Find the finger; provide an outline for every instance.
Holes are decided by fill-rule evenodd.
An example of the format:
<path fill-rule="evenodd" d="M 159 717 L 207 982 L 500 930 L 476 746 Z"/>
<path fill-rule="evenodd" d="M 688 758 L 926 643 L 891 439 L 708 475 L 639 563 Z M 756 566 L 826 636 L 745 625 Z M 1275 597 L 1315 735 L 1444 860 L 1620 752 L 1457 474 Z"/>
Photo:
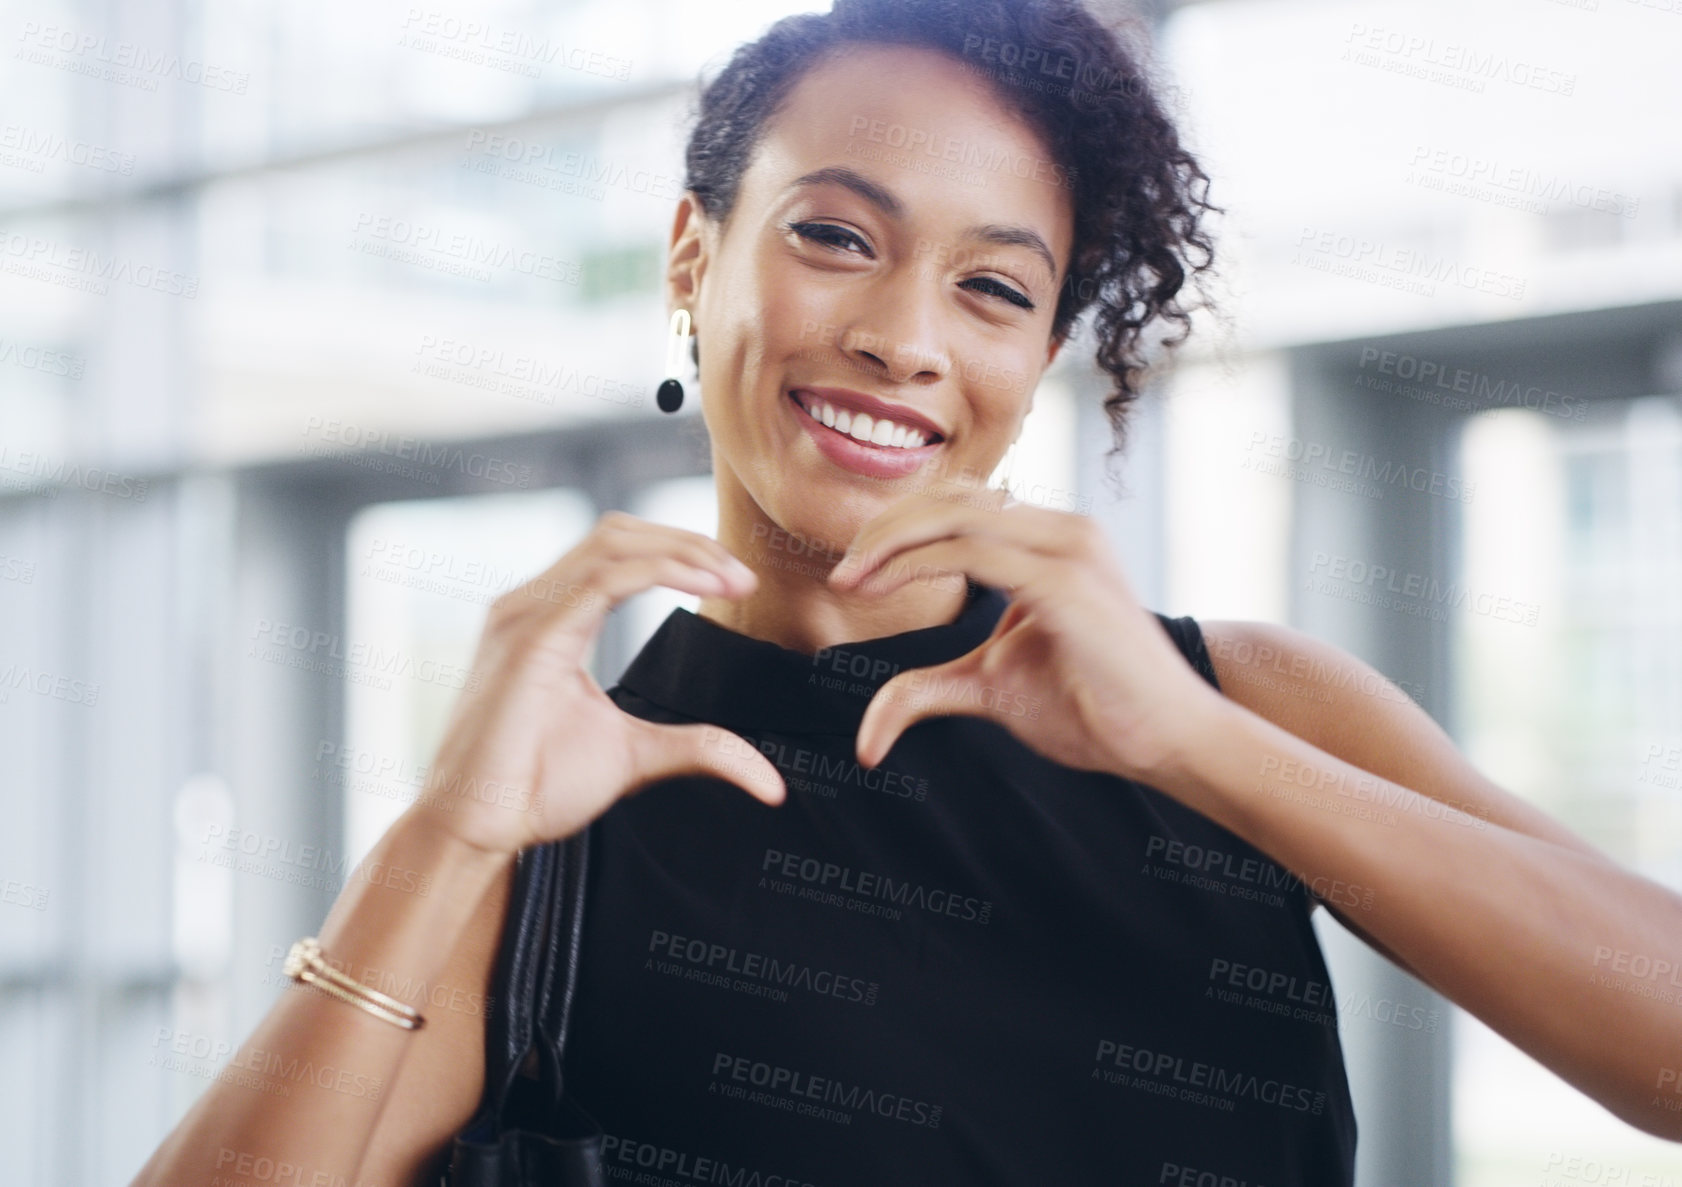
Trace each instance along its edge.
<path fill-rule="evenodd" d="M 1033 598 L 1062 573 L 1062 562 L 1007 541 L 971 536 L 959 536 L 908 547 L 878 565 L 867 579 L 852 587 L 869 595 L 885 595 L 914 582 L 940 588 L 961 586 L 966 575 L 979 583 L 1010 592 L 1013 598 Z"/>
<path fill-rule="evenodd" d="M 636 561 L 603 565 L 598 575 L 586 575 L 580 584 L 588 591 L 588 600 L 556 606 L 552 611 L 537 616 L 523 610 L 502 629 L 485 633 L 487 656 L 504 655 L 523 668 L 548 670 L 551 678 L 560 679 L 563 669 L 550 667 L 553 657 L 564 656 L 569 664 L 578 658 L 581 648 L 590 647 L 608 613 L 632 595 L 660 585 L 699 597 L 738 596 L 758 580 L 751 575 L 734 588 L 715 571 L 697 569 L 671 557 L 651 557 Z"/>
<path fill-rule="evenodd" d="M 904 549 L 941 539 L 962 536 L 984 536 L 1049 556 L 1073 555 L 1091 545 L 1093 526 L 1088 518 L 1070 513 L 1021 504 L 981 507 L 959 503 L 928 502 L 907 506 L 897 505 L 863 526 L 832 575 L 831 584 L 840 588 L 856 588 L 875 569 Z"/>
<path fill-rule="evenodd" d="M 778 770 L 754 746 L 733 732 L 705 724 L 665 725 L 636 719 L 637 771 L 649 781 L 687 775 L 705 775 L 736 784 L 768 805 L 777 806 L 786 800 L 786 787 Z"/>
<path fill-rule="evenodd" d="M 872 769 L 886 756 L 906 729 L 925 718 L 950 715 L 993 717 L 987 708 L 987 698 L 981 695 L 982 653 L 992 640 L 973 651 L 945 664 L 901 672 L 881 686 L 866 707 L 856 736 L 855 751 L 859 764 Z"/>
<path fill-rule="evenodd" d="M 628 557 L 658 550 L 681 556 L 699 565 L 715 562 L 727 564 L 737 559 L 722 543 L 707 535 L 686 529 L 646 521 L 622 512 L 608 512 L 602 518 L 597 543 L 602 555 L 613 557 Z"/>
<path fill-rule="evenodd" d="M 599 618 L 630 597 L 657 586 L 664 586 L 699 596 L 737 596 L 750 590 L 758 578 L 740 562 L 730 565 L 719 563 L 695 564 L 673 556 L 656 554 L 629 559 L 599 562 L 584 584 L 601 596 L 601 605 L 591 611 Z"/>
<path fill-rule="evenodd" d="M 648 538 L 611 556 L 569 556 L 567 568 L 535 579 L 504 596 L 512 599 L 511 613 L 581 610 L 588 621 L 597 622 L 627 598 L 657 585 L 667 585 L 698 596 L 739 596 L 751 590 L 758 579 L 749 568 L 726 553 L 722 555 L 670 540 Z"/>
<path fill-rule="evenodd" d="M 600 564 L 646 556 L 661 555 L 679 558 L 697 569 L 734 574 L 737 586 L 752 587 L 741 571 L 744 567 L 721 543 L 699 533 L 648 522 L 620 511 L 605 512 L 583 544 L 565 553 L 538 576 L 508 592 L 506 610 L 517 612 L 561 606 L 609 611 L 611 606 L 595 607 L 596 598 L 588 587 L 589 578 L 601 571 Z"/>
<path fill-rule="evenodd" d="M 866 575 L 878 557 L 879 542 L 908 521 L 919 521 L 933 514 L 936 509 L 965 508 L 985 512 L 1001 510 L 1007 497 L 1005 491 L 995 488 L 961 490 L 955 487 L 949 480 L 943 480 L 931 486 L 917 489 L 891 504 L 861 527 L 830 575 L 831 584 L 843 588 L 849 587 Z M 938 522 L 948 522 L 949 517 L 942 517 Z"/>

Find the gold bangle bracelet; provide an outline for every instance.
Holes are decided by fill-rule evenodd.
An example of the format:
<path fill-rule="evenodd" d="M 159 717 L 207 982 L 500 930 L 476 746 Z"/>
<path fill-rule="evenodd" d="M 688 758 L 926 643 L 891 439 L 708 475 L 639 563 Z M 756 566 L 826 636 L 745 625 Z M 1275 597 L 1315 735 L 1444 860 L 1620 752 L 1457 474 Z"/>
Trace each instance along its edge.
<path fill-rule="evenodd" d="M 285 974 L 294 980 L 311 986 L 358 1007 L 388 1022 L 409 1030 L 419 1029 L 424 1023 L 424 1017 L 411 1007 L 387 995 L 356 981 L 327 964 L 317 937 L 309 936 L 296 941 L 289 952 L 284 967 Z"/>

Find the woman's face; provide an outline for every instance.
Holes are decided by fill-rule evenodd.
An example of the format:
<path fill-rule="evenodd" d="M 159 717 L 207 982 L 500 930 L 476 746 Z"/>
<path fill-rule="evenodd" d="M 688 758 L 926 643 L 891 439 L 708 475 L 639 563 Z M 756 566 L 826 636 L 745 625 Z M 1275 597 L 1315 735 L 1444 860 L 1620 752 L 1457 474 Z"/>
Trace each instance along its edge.
<path fill-rule="evenodd" d="M 1039 376 L 1057 352 L 1050 330 L 1072 238 L 1072 194 L 1033 130 L 999 103 L 986 82 L 946 55 L 909 47 L 853 47 L 805 73 L 765 131 L 742 181 L 736 206 L 722 226 L 708 222 L 684 200 L 676 217 L 668 271 L 670 305 L 690 308 L 701 356 L 701 384 L 721 503 L 721 539 L 748 546 L 773 524 L 816 545 L 842 551 L 862 524 L 905 493 L 942 480 L 982 485 L 1017 434 Z"/>

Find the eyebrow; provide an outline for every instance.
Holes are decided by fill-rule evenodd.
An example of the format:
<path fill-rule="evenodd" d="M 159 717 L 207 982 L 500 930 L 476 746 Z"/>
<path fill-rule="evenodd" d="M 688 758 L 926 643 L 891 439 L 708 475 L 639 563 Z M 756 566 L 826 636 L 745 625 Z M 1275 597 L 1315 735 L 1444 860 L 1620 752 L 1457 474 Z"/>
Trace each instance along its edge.
<path fill-rule="evenodd" d="M 902 201 L 888 189 L 854 169 L 844 166 L 829 166 L 806 173 L 790 184 L 789 189 L 835 183 L 854 192 L 890 217 L 902 218 L 906 210 Z M 1041 258 L 1052 278 L 1057 276 L 1056 259 L 1041 235 L 1026 227 L 997 224 L 984 224 L 967 228 L 963 234 L 994 244 L 1029 248 Z"/>

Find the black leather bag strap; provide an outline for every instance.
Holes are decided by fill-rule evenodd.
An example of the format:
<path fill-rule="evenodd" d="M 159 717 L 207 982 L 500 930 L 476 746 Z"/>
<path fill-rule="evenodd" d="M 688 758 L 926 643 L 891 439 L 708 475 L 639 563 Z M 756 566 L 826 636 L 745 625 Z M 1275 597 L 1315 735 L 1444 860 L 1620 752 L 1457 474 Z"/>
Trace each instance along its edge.
<path fill-rule="evenodd" d="M 519 852 L 493 978 L 492 999 L 495 1004 L 487 1020 L 484 1095 L 468 1132 L 494 1134 L 506 1128 L 510 1119 L 505 1115 L 515 1082 L 537 1030 L 533 1006 L 549 973 L 547 940 L 553 904 L 556 845 L 539 845 Z"/>
<path fill-rule="evenodd" d="M 550 926 L 546 940 L 544 980 L 536 1022 L 539 1059 L 544 1065 L 539 1076 L 550 1091 L 552 1106 L 560 1107 L 564 1093 L 563 1072 L 564 1047 L 575 996 L 582 935 L 584 890 L 586 885 L 591 829 L 587 828 L 547 848 L 554 850 L 551 884 Z"/>
<path fill-rule="evenodd" d="M 1219 691 L 1220 687 L 1199 623 L 1191 616 L 1171 618 L 1159 612 L 1152 611 L 1170 637 L 1187 661 L 1210 685 Z"/>
<path fill-rule="evenodd" d="M 582 933 L 584 888 L 588 870 L 589 828 L 564 840 L 529 848 L 519 853 L 493 981 L 493 1013 L 487 1021 L 485 1090 L 478 1111 L 455 1142 L 445 1187 L 606 1187 L 600 1124 L 565 1094 L 562 1078 L 564 1047 L 575 992 Z M 536 1053 L 536 1079 L 521 1073 L 529 1053 Z"/>

